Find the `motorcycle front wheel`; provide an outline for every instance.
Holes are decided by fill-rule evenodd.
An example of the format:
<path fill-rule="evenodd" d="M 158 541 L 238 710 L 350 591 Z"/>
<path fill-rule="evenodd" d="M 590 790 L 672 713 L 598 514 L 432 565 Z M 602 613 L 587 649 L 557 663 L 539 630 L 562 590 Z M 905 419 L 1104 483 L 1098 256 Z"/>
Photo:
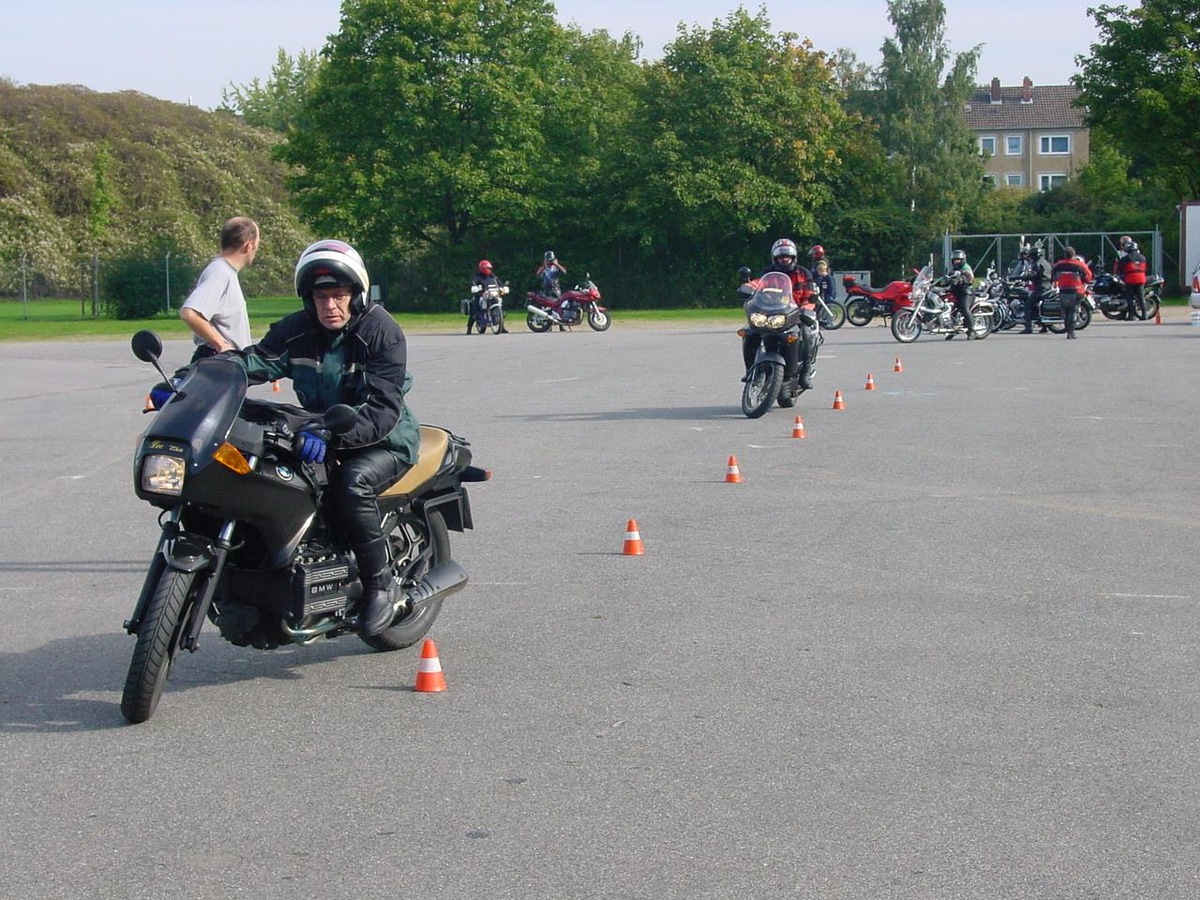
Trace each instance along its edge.
<path fill-rule="evenodd" d="M 992 315 L 989 313 L 982 313 L 978 314 L 973 314 L 973 337 L 977 340 L 982 340 L 991 334 L 993 330 L 992 323 Z"/>
<path fill-rule="evenodd" d="M 593 306 L 589 309 L 588 316 L 588 323 L 591 328 L 599 333 L 608 330 L 611 324 L 611 320 L 606 312 Z"/>
<path fill-rule="evenodd" d="M 820 324 L 822 329 L 831 330 L 835 330 L 841 327 L 845 323 L 847 315 L 845 307 L 835 301 L 826 304 L 829 308 L 829 314 L 823 316 Z"/>
<path fill-rule="evenodd" d="M 1101 304 L 1100 309 L 1104 317 L 1110 320 L 1124 320 L 1126 313 L 1126 307 L 1123 303 L 1118 306 L 1113 304 L 1113 306 Z"/>
<path fill-rule="evenodd" d="M 894 338 L 901 343 L 910 343 L 916 340 L 920 335 L 922 328 L 919 318 L 912 308 L 904 308 L 897 311 L 892 318 L 891 331 Z"/>
<path fill-rule="evenodd" d="M 743 389 L 741 405 L 743 414 L 749 418 L 758 418 L 765 414 L 779 394 L 783 379 L 783 370 L 781 366 L 766 361 L 754 365 L 749 372 Z"/>
<path fill-rule="evenodd" d="M 121 701 L 121 712 L 129 723 L 138 724 L 147 721 L 153 714 L 164 690 L 178 652 L 183 625 L 189 618 L 187 613 L 198 598 L 204 582 L 196 573 L 184 573 L 167 567 L 162 573 L 141 622 Z"/>
<path fill-rule="evenodd" d="M 552 326 L 551 319 L 531 313 L 527 313 L 527 327 L 532 331 L 536 333 L 544 333 L 549 331 Z"/>
<path fill-rule="evenodd" d="M 492 307 L 489 311 L 489 322 L 491 329 L 494 334 L 499 334 L 504 327 L 504 315 L 501 307 Z"/>
<path fill-rule="evenodd" d="M 869 302 L 862 298 L 857 298 L 848 303 L 845 309 L 846 320 L 855 326 L 860 327 L 869 324 L 872 319 L 872 315 Z"/>
<path fill-rule="evenodd" d="M 410 515 L 398 517 L 389 534 L 395 576 L 404 588 L 411 587 L 434 567 L 451 559 L 448 531 L 441 513 L 430 509 L 427 524 L 424 518 Z M 374 649 L 381 651 L 394 651 L 411 646 L 424 637 L 431 628 L 441 609 L 442 599 L 433 599 L 400 616 L 386 629 L 378 635 L 359 634 L 360 639 Z"/>

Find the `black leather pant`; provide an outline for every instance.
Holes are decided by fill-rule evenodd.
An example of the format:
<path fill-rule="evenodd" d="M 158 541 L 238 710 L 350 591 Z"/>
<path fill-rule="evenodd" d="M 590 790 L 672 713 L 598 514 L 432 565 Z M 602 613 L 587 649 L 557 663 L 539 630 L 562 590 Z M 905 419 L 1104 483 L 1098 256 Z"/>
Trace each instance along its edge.
<path fill-rule="evenodd" d="M 379 447 L 337 452 L 338 464 L 331 469 L 327 500 L 338 522 L 345 531 L 356 554 L 360 556 L 360 548 L 383 538 L 377 495 L 400 479 L 409 468 L 394 451 Z"/>
<path fill-rule="evenodd" d="M 973 336 L 974 330 L 974 320 L 970 309 L 971 305 L 971 299 L 968 292 L 964 289 L 961 294 L 957 291 L 953 291 L 954 301 L 966 327 L 968 337 Z"/>
<path fill-rule="evenodd" d="M 1126 284 L 1124 290 L 1125 297 L 1127 305 L 1127 319 L 1143 319 L 1145 315 L 1144 284 Z"/>
<path fill-rule="evenodd" d="M 1025 331 L 1029 331 L 1036 323 L 1043 331 L 1044 329 L 1039 320 L 1039 314 L 1041 295 L 1040 289 L 1030 289 L 1023 302 L 1026 319 Z"/>
<path fill-rule="evenodd" d="M 1075 332 L 1075 327 L 1076 307 L 1079 300 L 1079 295 L 1074 292 L 1063 290 L 1060 294 L 1063 320 L 1066 328 L 1066 332 L 1068 336 L 1073 336 Z"/>

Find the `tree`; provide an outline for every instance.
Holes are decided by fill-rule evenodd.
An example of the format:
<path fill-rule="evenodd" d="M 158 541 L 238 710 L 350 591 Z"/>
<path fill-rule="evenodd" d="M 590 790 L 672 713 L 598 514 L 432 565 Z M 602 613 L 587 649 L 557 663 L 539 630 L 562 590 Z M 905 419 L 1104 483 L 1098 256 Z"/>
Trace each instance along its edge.
<path fill-rule="evenodd" d="M 1100 40 L 1091 46 L 1092 57 L 1077 57 L 1082 72 L 1072 79 L 1081 92 L 1078 103 L 1088 108 L 1087 124 L 1105 129 L 1120 150 L 1131 159 L 1135 173 L 1154 173 L 1168 183 L 1176 197 L 1200 198 L 1200 132 L 1196 127 L 1200 106 L 1200 6 L 1190 0 L 1143 0 L 1139 9 L 1107 5 L 1087 9 L 1099 28 Z"/>
<path fill-rule="evenodd" d="M 884 42 L 874 98 L 875 116 L 880 124 L 880 136 L 903 180 L 912 220 L 909 243 L 914 252 L 949 229 L 956 228 L 967 205 L 976 201 L 982 191 L 982 170 L 972 136 L 963 119 L 963 106 L 975 88 L 978 48 L 951 56 L 945 41 L 945 4 L 940 0 L 888 0 L 889 18 L 895 28 L 895 37 Z"/>
<path fill-rule="evenodd" d="M 367 254 L 391 254 L 406 247 L 442 248 L 462 244 L 474 229 L 532 219 L 545 205 L 538 192 L 538 163 L 545 149 L 541 129 L 549 74 L 559 64 L 548 50 L 561 41 L 550 3 L 536 0 L 344 0 L 340 28 L 322 51 L 325 62 L 280 155 L 296 168 L 290 182 L 301 210 L 318 230 L 353 236 Z"/>
<path fill-rule="evenodd" d="M 263 83 L 257 78 L 242 86 L 231 85 L 222 91 L 222 103 L 219 109 L 241 115 L 248 124 L 283 132 L 296 121 L 315 82 L 323 61 L 316 51 L 301 51 L 294 60 L 283 48 L 279 48 L 276 62 L 267 81 Z"/>
<path fill-rule="evenodd" d="M 710 30 L 681 27 L 679 37 L 667 47 L 662 60 L 648 67 L 638 125 L 633 129 L 629 167 L 636 175 L 625 198 L 628 214 L 614 223 L 662 259 L 683 260 L 687 275 L 708 260 L 724 268 L 707 273 L 709 282 L 732 271 L 725 254 L 766 256 L 765 237 L 781 230 L 798 238 L 816 231 L 819 211 L 830 201 L 829 183 L 840 163 L 838 147 L 848 136 L 828 58 L 788 33 L 772 34 L 764 11 L 752 16 L 740 8 Z"/>

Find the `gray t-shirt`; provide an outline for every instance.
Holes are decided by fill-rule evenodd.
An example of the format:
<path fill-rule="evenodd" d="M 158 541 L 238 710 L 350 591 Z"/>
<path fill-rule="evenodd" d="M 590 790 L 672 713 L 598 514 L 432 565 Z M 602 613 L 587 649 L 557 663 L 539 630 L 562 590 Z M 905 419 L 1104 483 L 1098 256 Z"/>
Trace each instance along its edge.
<path fill-rule="evenodd" d="M 228 341 L 238 349 L 247 348 L 252 342 L 246 303 L 238 278 L 238 271 L 223 257 L 218 256 L 207 265 L 200 275 L 195 287 L 182 306 L 196 310 Z M 206 343 L 197 336 L 193 341 L 199 346 Z"/>

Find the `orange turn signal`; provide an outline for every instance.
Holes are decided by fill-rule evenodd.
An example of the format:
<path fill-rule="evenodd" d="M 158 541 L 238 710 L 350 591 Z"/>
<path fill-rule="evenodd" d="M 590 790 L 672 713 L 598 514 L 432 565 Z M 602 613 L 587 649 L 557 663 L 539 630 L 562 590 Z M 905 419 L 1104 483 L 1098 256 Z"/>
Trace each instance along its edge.
<path fill-rule="evenodd" d="M 213 459 L 238 474 L 243 475 L 252 471 L 251 467 L 241 452 L 230 443 L 224 442 L 212 454 Z"/>

